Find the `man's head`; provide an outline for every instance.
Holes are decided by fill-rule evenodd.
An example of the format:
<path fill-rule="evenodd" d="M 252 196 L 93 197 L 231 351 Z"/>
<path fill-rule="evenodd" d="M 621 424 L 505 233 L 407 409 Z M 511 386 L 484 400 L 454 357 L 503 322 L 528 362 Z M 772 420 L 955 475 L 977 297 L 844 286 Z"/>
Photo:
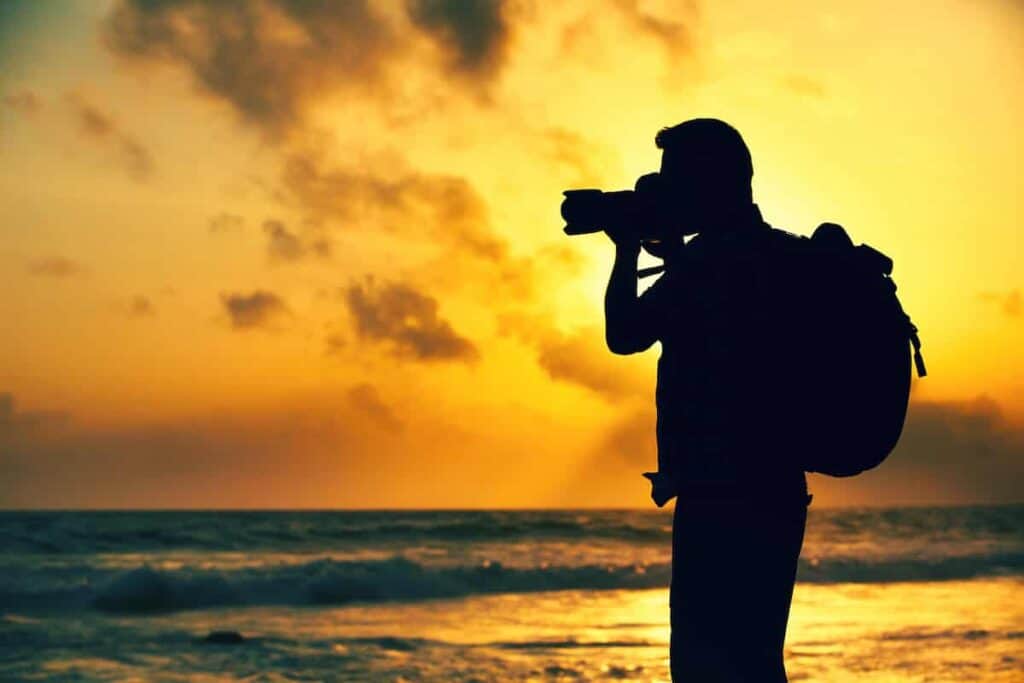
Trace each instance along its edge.
<path fill-rule="evenodd" d="M 750 153 L 738 131 L 719 119 L 701 118 L 686 121 L 658 132 L 654 142 L 663 152 L 660 172 L 684 224 L 702 227 L 710 227 L 730 215 L 752 203 L 751 182 L 753 171 Z"/>

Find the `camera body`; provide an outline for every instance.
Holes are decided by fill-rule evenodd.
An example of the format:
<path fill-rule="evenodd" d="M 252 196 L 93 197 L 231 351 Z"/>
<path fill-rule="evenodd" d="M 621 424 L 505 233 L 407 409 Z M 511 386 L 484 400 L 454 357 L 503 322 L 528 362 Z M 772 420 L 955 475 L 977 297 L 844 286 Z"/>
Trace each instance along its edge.
<path fill-rule="evenodd" d="M 563 231 L 568 235 L 588 234 L 605 230 L 636 231 L 638 239 L 661 241 L 677 239 L 688 232 L 682 228 L 672 195 L 660 174 L 650 173 L 638 178 L 635 189 L 608 192 L 597 189 L 565 190 L 560 213 L 567 223 Z"/>

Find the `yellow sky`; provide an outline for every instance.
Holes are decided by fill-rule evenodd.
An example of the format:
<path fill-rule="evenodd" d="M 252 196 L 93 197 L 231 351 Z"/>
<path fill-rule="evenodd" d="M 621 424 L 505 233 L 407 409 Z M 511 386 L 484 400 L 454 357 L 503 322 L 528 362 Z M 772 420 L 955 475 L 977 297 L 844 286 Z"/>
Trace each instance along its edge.
<path fill-rule="evenodd" d="M 653 370 L 658 350 L 625 359 L 603 349 L 601 304 L 611 253 L 603 236 L 565 238 L 557 212 L 562 188 L 587 186 L 623 188 L 657 165 L 656 130 L 694 116 L 718 116 L 738 127 L 753 152 L 756 200 L 769 223 L 801 234 L 828 220 L 893 257 L 902 302 L 920 328 L 931 376 L 917 384 L 904 442 L 882 469 L 850 481 L 815 479 L 811 486 L 822 505 L 1019 500 L 1024 466 L 1024 327 L 1019 160 L 1024 157 L 1024 10 L 1013 2 L 946 2 L 927 9 L 881 2 L 843 3 L 640 2 L 510 3 L 500 6 L 393 1 L 312 6 L 276 0 L 234 6 L 185 0 L 160 4 L 116 2 L 8 3 L 0 13 L 0 399 L 0 506 L 367 507 L 643 506 L 648 503 L 640 472 L 653 466 Z"/>

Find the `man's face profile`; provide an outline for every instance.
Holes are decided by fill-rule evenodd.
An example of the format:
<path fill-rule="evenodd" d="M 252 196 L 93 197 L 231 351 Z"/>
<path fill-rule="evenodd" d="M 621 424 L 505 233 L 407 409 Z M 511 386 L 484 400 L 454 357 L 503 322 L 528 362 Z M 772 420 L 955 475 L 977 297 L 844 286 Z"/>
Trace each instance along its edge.
<path fill-rule="evenodd" d="M 715 217 L 721 215 L 737 203 L 735 187 L 735 173 L 730 173 L 723 166 L 721 159 L 707 154 L 692 154 L 683 149 L 664 150 L 660 170 L 672 209 L 687 232 L 693 232 L 704 229 L 714 222 Z"/>

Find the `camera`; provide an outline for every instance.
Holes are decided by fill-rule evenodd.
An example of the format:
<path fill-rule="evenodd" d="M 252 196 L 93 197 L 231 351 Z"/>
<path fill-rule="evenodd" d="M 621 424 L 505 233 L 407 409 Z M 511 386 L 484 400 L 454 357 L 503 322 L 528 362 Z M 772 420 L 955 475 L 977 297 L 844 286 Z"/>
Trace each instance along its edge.
<path fill-rule="evenodd" d="M 661 175 L 656 172 L 639 177 L 634 190 L 604 191 L 597 189 L 580 189 L 563 191 L 564 199 L 561 206 L 561 214 L 566 223 L 563 231 L 568 235 L 588 234 L 608 229 L 636 231 L 640 240 L 666 240 L 680 237 L 684 232 L 678 224 L 678 217 L 672 207 L 671 194 Z"/>

